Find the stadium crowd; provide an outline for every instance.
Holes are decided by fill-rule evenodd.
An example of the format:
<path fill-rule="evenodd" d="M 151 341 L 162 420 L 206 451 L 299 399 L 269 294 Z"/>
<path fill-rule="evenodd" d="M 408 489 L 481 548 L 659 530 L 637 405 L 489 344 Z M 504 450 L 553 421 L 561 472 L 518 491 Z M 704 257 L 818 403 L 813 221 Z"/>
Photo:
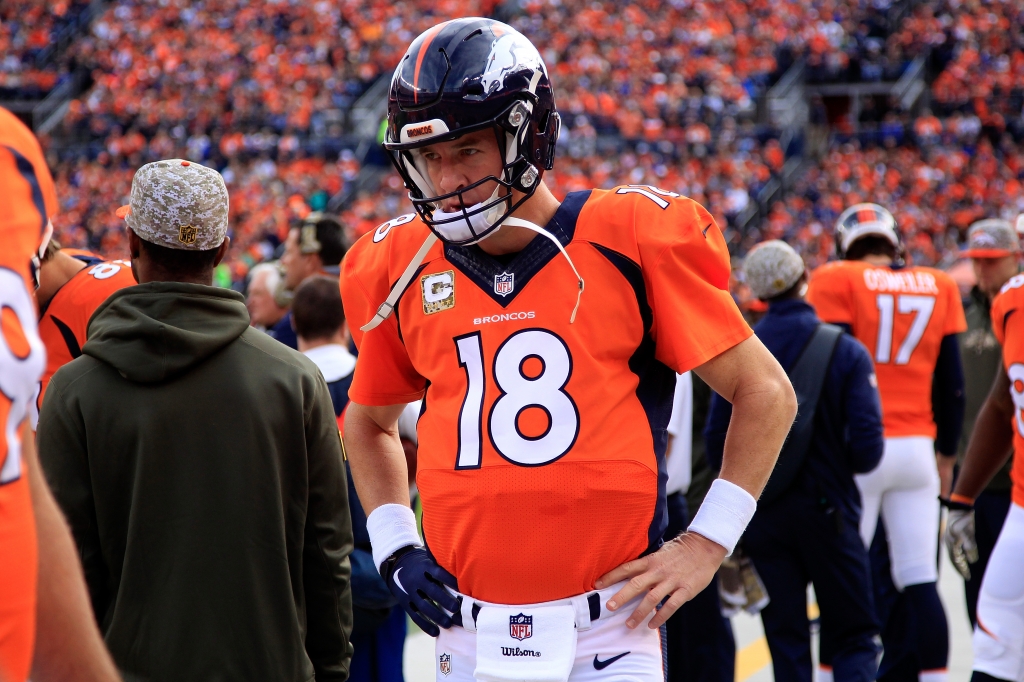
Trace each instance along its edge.
<path fill-rule="evenodd" d="M 45 56 L 61 34 L 79 28 L 86 9 L 90 4 L 88 0 L 59 0 L 55 2 L 41 3 L 30 0 L 9 0 L 0 6 L 0 99 L 37 99 L 46 95 L 68 72 L 69 60 L 45 60 Z"/>
<path fill-rule="evenodd" d="M 337 135 L 341 128 L 325 111 L 345 111 L 373 80 L 393 66 L 410 37 L 453 9 L 442 3 L 291 3 L 168 3 L 155 9 L 137 2 L 113 2 L 68 55 L 91 72 L 94 86 L 72 105 L 56 137 L 76 143 L 76 158 L 84 147 L 89 163 L 74 159 L 58 165 L 67 213 L 58 220 L 58 231 L 72 233 L 67 241 L 107 253 L 118 246 L 117 224 L 106 209 L 126 186 L 123 169 L 176 154 L 228 169 L 226 176 L 239 207 L 232 206 L 235 247 L 230 258 L 233 276 L 242 275 L 257 255 L 277 246 L 288 222 L 322 206 L 321 194 L 332 195 L 355 175 L 355 160 L 309 148 L 310 135 Z M 590 175 L 598 187 L 637 180 L 703 196 L 723 225 L 742 210 L 781 163 L 772 130 L 750 130 L 756 99 L 794 58 L 805 54 L 812 63 L 846 64 L 867 44 L 865 36 L 884 32 L 888 3 L 813 2 L 638 3 L 522 2 L 512 23 L 539 43 L 554 76 L 573 168 L 552 183 L 567 190 Z M 354 237 L 404 209 L 393 178 L 386 178 L 379 195 L 359 196 L 345 211 Z M 609 166 L 593 145 L 606 136 L 615 138 L 618 150 L 637 149 L 636 157 Z M 484 0 L 458 12 L 488 15 L 498 4 Z M 122 178 L 99 189 L 89 178 Z M 250 190 L 276 176 L 270 192 Z M 184 106 L 184 94 L 202 94 Z M 298 164 L 304 178 L 287 172 Z"/>

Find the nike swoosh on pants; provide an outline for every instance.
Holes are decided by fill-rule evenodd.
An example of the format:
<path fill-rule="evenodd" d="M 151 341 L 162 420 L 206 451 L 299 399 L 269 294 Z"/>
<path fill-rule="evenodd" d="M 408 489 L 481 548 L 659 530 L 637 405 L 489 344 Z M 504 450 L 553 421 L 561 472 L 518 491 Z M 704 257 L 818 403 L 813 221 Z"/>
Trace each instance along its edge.
<path fill-rule="evenodd" d="M 596 670 L 602 670 L 632 652 L 627 651 L 612 657 L 601 662 L 595 654 L 593 665 Z"/>

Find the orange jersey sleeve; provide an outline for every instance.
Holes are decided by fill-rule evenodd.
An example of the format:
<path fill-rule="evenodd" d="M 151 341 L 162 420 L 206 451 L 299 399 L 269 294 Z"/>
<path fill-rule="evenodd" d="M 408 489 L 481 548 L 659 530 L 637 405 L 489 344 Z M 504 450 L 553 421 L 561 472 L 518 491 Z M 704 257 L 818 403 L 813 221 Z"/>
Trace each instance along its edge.
<path fill-rule="evenodd" d="M 359 351 L 359 357 L 349 394 L 351 400 L 361 404 L 378 406 L 412 402 L 422 397 L 426 381 L 413 367 L 399 329 L 399 318 L 396 313 L 365 335 L 359 328 L 370 320 L 412 258 L 412 253 L 396 247 L 397 238 L 385 239 L 392 230 L 414 232 L 422 242 L 427 236 L 427 228 L 410 214 L 385 223 L 360 238 L 347 253 L 341 267 L 340 288 L 347 321 L 354 341 Z M 427 259 L 439 257 L 441 245 L 436 243 Z M 403 297 L 414 295 L 415 278 Z"/>
<path fill-rule="evenodd" d="M 1003 364 L 1010 381 L 1010 393 L 1015 408 L 1010 426 L 1013 431 L 1014 454 L 1011 473 L 1012 485 L 1012 499 L 1015 504 L 1024 506 L 1024 275 L 1017 275 L 1010 279 L 993 301 L 991 311 L 993 331 L 1003 348 Z"/>
<path fill-rule="evenodd" d="M 635 200 L 638 226 L 644 226 L 638 237 L 642 265 L 654 317 L 652 333 L 657 349 L 656 358 L 680 374 L 697 367 L 748 338 L 752 333 L 729 290 L 731 267 L 728 249 L 721 231 L 708 211 L 695 201 L 683 198 L 671 198 L 670 207 L 663 209 L 656 202 Z"/>
<path fill-rule="evenodd" d="M 31 662 L 35 627 L 37 553 L 34 518 L 27 477 L 24 473 L 21 458 L 21 442 L 26 435 L 25 419 L 45 361 L 45 352 L 37 331 L 37 310 L 30 293 L 32 285 L 29 261 L 39 248 L 50 217 L 57 209 L 54 185 L 38 143 L 30 131 L 7 110 L 0 108 L 0 274 L 0 546 L 3 557 L 0 561 L 0 679 L 26 680 Z"/>
<path fill-rule="evenodd" d="M 81 355 L 81 349 L 86 340 L 88 323 L 96 309 L 114 292 L 136 283 L 128 261 L 119 260 L 110 262 L 92 262 L 72 277 L 53 297 L 42 314 L 39 325 L 39 333 L 45 345 L 47 354 L 47 364 L 41 380 L 41 388 L 37 403 L 41 407 L 49 381 L 60 367 Z"/>

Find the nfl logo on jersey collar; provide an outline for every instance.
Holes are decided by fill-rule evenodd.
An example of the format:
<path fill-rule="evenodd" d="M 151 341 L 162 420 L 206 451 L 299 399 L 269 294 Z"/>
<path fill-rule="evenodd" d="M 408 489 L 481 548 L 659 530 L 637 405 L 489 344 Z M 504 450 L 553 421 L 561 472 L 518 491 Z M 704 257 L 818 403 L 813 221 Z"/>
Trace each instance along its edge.
<path fill-rule="evenodd" d="M 503 272 L 494 276 L 494 291 L 496 294 L 504 297 L 512 293 L 514 289 L 514 273 Z"/>
<path fill-rule="evenodd" d="M 532 626 L 533 616 L 521 613 L 509 617 L 509 628 L 511 637 L 521 641 L 526 639 L 532 637 Z"/>

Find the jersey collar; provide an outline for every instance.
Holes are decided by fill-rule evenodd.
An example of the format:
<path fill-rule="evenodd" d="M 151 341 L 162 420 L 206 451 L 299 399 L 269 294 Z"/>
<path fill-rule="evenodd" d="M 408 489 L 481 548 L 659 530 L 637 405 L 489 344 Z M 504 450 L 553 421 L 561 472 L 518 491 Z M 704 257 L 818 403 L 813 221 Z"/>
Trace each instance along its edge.
<path fill-rule="evenodd" d="M 532 278 L 560 252 L 550 240 L 538 235 L 521 251 L 505 264 L 475 246 L 464 246 L 444 245 L 444 255 L 447 260 L 503 308 L 511 304 Z M 545 227 L 565 247 L 573 240 L 580 212 L 592 193 L 588 190 L 568 194 Z M 513 274 L 513 290 L 504 296 L 496 292 L 496 276 Z"/>

